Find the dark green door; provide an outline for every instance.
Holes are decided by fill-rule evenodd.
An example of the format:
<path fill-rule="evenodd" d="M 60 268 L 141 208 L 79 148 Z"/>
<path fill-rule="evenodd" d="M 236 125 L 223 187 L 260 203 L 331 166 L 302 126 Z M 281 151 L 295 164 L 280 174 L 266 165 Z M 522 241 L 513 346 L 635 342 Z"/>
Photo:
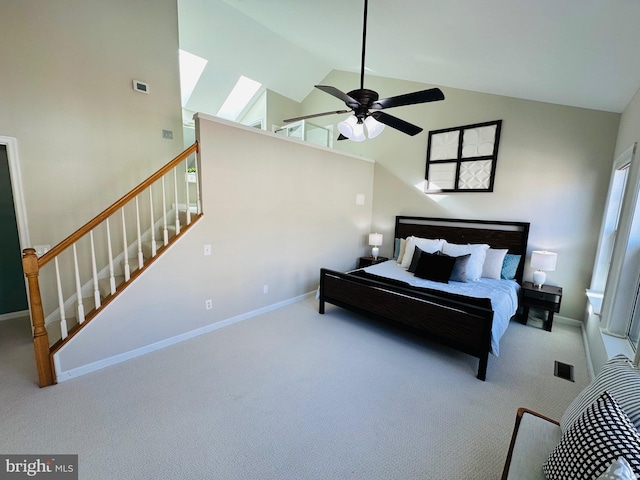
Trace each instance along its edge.
<path fill-rule="evenodd" d="M 21 254 L 10 176 L 7 150 L 6 145 L 0 145 L 0 315 L 15 312 L 27 310 L 28 307 L 21 258 Z"/>

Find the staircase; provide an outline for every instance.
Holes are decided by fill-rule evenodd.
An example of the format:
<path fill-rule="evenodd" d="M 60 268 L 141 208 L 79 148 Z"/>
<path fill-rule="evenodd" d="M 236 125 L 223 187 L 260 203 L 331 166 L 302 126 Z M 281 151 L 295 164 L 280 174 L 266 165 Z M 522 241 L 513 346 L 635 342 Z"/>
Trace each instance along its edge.
<path fill-rule="evenodd" d="M 196 142 L 147 179 L 71 235 L 39 257 L 31 247 L 23 251 L 23 266 L 27 280 L 39 385 L 43 387 L 56 383 L 53 355 L 104 309 L 147 268 L 202 217 L 198 146 Z"/>

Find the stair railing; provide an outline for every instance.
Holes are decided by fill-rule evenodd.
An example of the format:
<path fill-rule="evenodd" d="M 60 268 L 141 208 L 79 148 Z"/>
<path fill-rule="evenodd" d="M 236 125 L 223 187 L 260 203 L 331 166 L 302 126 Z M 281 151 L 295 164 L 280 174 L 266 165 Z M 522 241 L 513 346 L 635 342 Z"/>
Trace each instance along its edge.
<path fill-rule="evenodd" d="M 52 360 L 53 354 L 76 334 L 162 253 L 165 248 L 176 240 L 202 216 L 201 191 L 199 168 L 198 146 L 196 142 L 128 193 L 40 257 L 32 247 L 23 250 L 23 267 L 27 280 L 34 346 L 40 387 L 56 383 L 55 372 Z M 52 339 L 48 328 L 58 323 L 61 332 Z M 70 317 L 75 313 L 77 323 L 69 328 Z M 105 293 L 100 292 L 101 280 L 105 286 Z M 145 259 L 145 247 L 148 242 L 150 247 Z M 42 269 L 52 263 L 54 268 Z M 129 261 L 132 255 L 135 259 L 133 264 Z M 135 229 L 135 239 L 130 237 Z M 40 284 L 47 287 L 41 291 Z M 120 269 L 116 260 L 120 258 Z M 94 306 L 84 304 L 90 301 Z"/>

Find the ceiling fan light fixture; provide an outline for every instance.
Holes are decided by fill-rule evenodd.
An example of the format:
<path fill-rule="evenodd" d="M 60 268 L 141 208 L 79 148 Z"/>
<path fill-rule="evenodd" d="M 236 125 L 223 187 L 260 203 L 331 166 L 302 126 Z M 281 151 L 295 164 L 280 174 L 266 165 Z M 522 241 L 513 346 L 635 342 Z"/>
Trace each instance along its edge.
<path fill-rule="evenodd" d="M 359 142 L 365 140 L 364 127 L 362 123 L 359 123 L 357 118 L 355 115 L 351 115 L 345 120 L 339 123 L 338 124 L 338 129 L 341 134 L 349 139 L 353 141 Z"/>
<path fill-rule="evenodd" d="M 384 130 L 385 125 L 377 120 L 371 116 L 367 116 L 367 118 L 363 121 L 367 129 L 367 134 L 369 139 L 375 138 L 377 136 Z"/>
<path fill-rule="evenodd" d="M 353 112 L 353 115 L 338 124 L 339 133 L 338 140 L 348 139 L 359 142 L 365 140 L 364 126 L 366 126 L 368 139 L 374 138 L 382 132 L 385 125 L 411 136 L 419 133 L 424 129 L 382 111 L 384 109 L 444 100 L 444 95 L 439 88 L 434 88 L 380 99 L 379 94 L 375 91 L 364 88 L 365 59 L 366 43 L 368 0 L 364 0 L 364 9 L 362 39 L 362 48 L 360 78 L 360 87 L 346 93 L 335 87 L 328 85 L 314 85 L 320 90 L 334 97 L 343 101 L 349 110 L 332 111 L 284 120 L 286 122 L 290 122 L 327 115 Z"/>

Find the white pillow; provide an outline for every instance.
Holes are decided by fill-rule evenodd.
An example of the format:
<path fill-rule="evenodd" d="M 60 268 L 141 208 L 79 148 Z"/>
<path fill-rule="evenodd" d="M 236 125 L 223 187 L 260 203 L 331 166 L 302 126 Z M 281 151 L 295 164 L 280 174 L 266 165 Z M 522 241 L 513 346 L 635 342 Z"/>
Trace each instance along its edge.
<path fill-rule="evenodd" d="M 597 480 L 636 480 L 637 478 L 628 462 L 624 457 L 620 457 L 612 462 L 607 469 L 602 475 L 597 478 Z"/>
<path fill-rule="evenodd" d="M 468 244 L 464 245 L 445 242 L 442 249 L 443 253 L 448 254 L 446 255 L 457 257 L 462 255 L 471 254 L 471 256 L 467 264 L 467 281 L 477 281 L 482 276 L 483 266 L 489 245 L 485 244 Z"/>
<path fill-rule="evenodd" d="M 400 264 L 402 261 L 403 260 L 406 247 L 406 240 L 407 239 L 404 238 L 400 239 L 400 244 L 398 257 L 397 262 L 398 263 Z"/>
<path fill-rule="evenodd" d="M 407 240 L 404 255 L 400 266 L 406 268 L 410 266 L 416 246 L 420 248 L 423 252 L 434 253 L 437 251 L 441 251 L 445 241 L 441 239 L 428 239 L 411 236 L 406 238 Z"/>
<path fill-rule="evenodd" d="M 489 248 L 486 252 L 485 260 L 482 269 L 482 277 L 494 279 L 500 279 L 504 259 L 509 249 L 495 249 Z"/>

